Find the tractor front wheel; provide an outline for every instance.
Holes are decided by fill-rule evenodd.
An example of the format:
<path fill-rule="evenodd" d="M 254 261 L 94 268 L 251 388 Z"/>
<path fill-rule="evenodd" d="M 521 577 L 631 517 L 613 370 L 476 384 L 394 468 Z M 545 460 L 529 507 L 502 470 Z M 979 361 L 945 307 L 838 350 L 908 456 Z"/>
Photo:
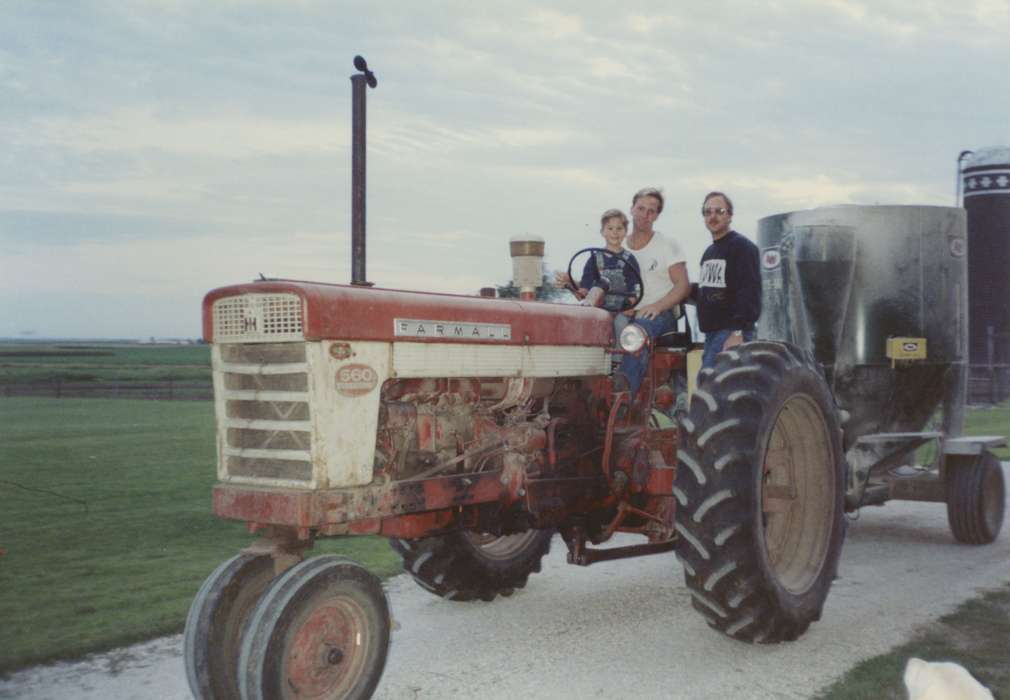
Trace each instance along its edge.
<path fill-rule="evenodd" d="M 844 534 L 843 504 L 845 471 L 839 424 L 833 398 L 816 363 L 797 348 L 780 343 L 750 342 L 718 355 L 716 366 L 701 371 L 688 416 L 681 421 L 682 437 L 674 494 L 678 500 L 676 527 L 680 537 L 678 551 L 694 606 L 713 628 L 739 640 L 757 643 L 774 643 L 796 639 L 819 617 L 837 568 Z"/>
<path fill-rule="evenodd" d="M 243 634 L 238 667 L 238 682 L 242 700 L 295 700 L 301 698 L 320 700 L 361 700 L 371 697 L 380 679 L 387 657 L 390 635 L 390 616 L 388 604 L 379 579 L 355 562 L 340 556 L 321 556 L 305 560 L 278 577 L 262 595 Z"/>
<path fill-rule="evenodd" d="M 240 554 L 221 564 L 204 582 L 191 605 L 186 622 L 183 640 L 183 654 L 188 683 L 193 696 L 199 700 L 229 700 L 238 696 L 236 673 L 240 632 L 263 591 L 274 577 L 274 564 L 271 557 Z"/>
<path fill-rule="evenodd" d="M 993 542 L 999 534 L 1004 520 L 1005 488 L 1003 471 L 999 460 L 989 451 L 976 456 L 947 457 L 946 473 L 948 521 L 952 532 L 958 541 L 969 544 L 987 544 Z"/>
<path fill-rule="evenodd" d="M 541 559 L 549 551 L 553 530 L 530 530 L 516 534 L 497 536 L 464 531 L 413 540 L 391 540 L 391 547 L 402 556 L 404 568 L 421 587 L 436 595 L 455 601 L 492 600 L 498 595 L 507 596 L 525 585 L 529 575 L 541 571 Z"/>

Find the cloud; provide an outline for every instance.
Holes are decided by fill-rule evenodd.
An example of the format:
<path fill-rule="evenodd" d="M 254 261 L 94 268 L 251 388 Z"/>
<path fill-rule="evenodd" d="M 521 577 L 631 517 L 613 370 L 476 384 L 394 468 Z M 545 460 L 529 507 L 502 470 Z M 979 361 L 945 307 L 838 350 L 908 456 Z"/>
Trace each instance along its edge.
<path fill-rule="evenodd" d="M 612 59 L 603 57 L 604 58 L 593 58 L 590 63 L 592 75 L 600 78 L 619 77 L 633 77 L 634 75 L 627 65 Z"/>
<path fill-rule="evenodd" d="M 540 34 L 552 40 L 570 39 L 583 35 L 583 23 L 579 17 L 572 15 L 567 15 L 557 11 L 548 9 L 535 10 L 529 17 L 529 21 L 538 29 Z"/>
<path fill-rule="evenodd" d="M 607 185 L 608 181 L 606 175 L 600 171 L 588 168 L 557 166 L 532 167 L 526 166 L 507 166 L 498 169 L 503 173 L 511 177 L 522 180 L 535 180 L 546 184 L 561 183 L 593 188 L 601 188 Z"/>
<path fill-rule="evenodd" d="M 722 188 L 736 198 L 740 231 L 754 231 L 753 220 L 779 211 L 839 203 L 950 203 L 953 161 L 960 149 L 1007 142 L 1010 92 L 1000 89 L 1010 57 L 1010 5 L 1003 1 L 776 0 L 758 5 L 729 0 L 687 6 L 650 0 L 622 11 L 597 3 L 470 5 L 455 0 L 414 7 L 393 1 L 206 3 L 188 0 L 127 3 L 96 0 L 79 4 L 14 3 L 0 26 L 0 143 L 0 255 L 3 265 L 1 308 L 44 297 L 68 324 L 88 311 L 83 301 L 93 287 L 92 305 L 140 295 L 161 310 L 177 304 L 184 329 L 196 322 L 200 296 L 212 286 L 251 279 L 259 272 L 342 282 L 349 278 L 350 63 L 355 52 L 366 56 L 379 77 L 379 89 L 368 92 L 369 277 L 379 284 L 463 292 L 509 279 L 508 237 L 524 231 L 547 238 L 550 263 L 560 267 L 575 250 L 598 241 L 599 212 L 630 203 L 630 194 L 645 184 L 665 185 L 668 205 L 658 228 L 679 238 L 693 265 L 709 237 L 696 213 L 701 195 Z M 142 307 L 133 303 L 113 315 L 147 324 Z M 60 297 L 43 292 L 54 276 Z M 168 328 L 146 334 L 182 335 Z"/>
<path fill-rule="evenodd" d="M 241 158 L 280 154 L 289 155 L 338 151 L 348 147 L 348 135 L 335 127 L 332 121 L 310 121 L 302 119 L 271 119 L 238 112 L 190 117 L 159 113 L 151 106 L 125 108 L 87 117 L 39 117 L 19 130 L 21 143 L 51 148 L 57 147 L 80 153 L 157 151 L 179 155 L 226 158 Z"/>
<path fill-rule="evenodd" d="M 700 190 L 725 189 L 735 197 L 739 194 L 747 195 L 755 193 L 767 198 L 771 206 L 786 210 L 810 208 L 840 204 L 919 204 L 936 200 L 938 193 L 917 183 L 897 181 L 875 181 L 851 176 L 841 177 L 823 173 L 802 177 L 755 176 L 727 172 L 713 173 L 703 177 L 688 179 L 692 186 Z"/>
<path fill-rule="evenodd" d="M 1002 0 L 971 0 L 954 4 L 943 0 L 922 0 L 913 4 L 897 0 L 869 3 L 856 0 L 819 0 L 815 2 L 803 2 L 807 7 L 829 12 L 848 24 L 847 31 L 850 35 L 864 35 L 868 32 L 902 42 L 907 46 L 942 41 L 951 41 L 968 46 L 991 46 L 998 43 L 1005 43 L 1006 32 L 1010 27 L 1010 6 Z"/>

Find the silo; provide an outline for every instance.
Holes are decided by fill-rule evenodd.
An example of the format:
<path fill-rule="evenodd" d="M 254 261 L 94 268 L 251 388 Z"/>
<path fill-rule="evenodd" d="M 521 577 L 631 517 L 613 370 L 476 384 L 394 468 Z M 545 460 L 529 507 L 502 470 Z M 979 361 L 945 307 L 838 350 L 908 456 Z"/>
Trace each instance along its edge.
<path fill-rule="evenodd" d="M 997 364 L 1010 363 L 1010 147 L 989 147 L 969 153 L 962 164 L 963 205 L 967 213 L 967 248 L 969 283 L 969 362 L 979 377 L 978 370 Z M 1005 386 L 1005 377 L 989 375 L 988 379 Z"/>

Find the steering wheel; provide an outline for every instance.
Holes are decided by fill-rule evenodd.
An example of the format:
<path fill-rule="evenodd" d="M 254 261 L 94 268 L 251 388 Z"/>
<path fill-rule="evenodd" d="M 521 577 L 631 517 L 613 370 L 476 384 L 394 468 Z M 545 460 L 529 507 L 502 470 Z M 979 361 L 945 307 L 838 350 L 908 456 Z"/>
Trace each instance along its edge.
<path fill-rule="evenodd" d="M 567 269 L 568 281 L 568 287 L 573 293 L 577 293 L 577 287 L 572 274 L 573 263 L 578 257 L 587 252 L 591 254 L 599 276 L 603 280 L 603 272 L 595 253 L 600 252 L 605 257 L 620 259 L 619 255 L 605 248 L 591 247 L 579 250 L 570 258 Z M 631 265 L 625 264 L 624 269 L 630 270 L 640 289 L 638 294 L 605 290 L 605 295 L 624 297 L 624 311 L 635 308 L 641 301 L 645 288 L 643 279 L 638 269 Z"/>

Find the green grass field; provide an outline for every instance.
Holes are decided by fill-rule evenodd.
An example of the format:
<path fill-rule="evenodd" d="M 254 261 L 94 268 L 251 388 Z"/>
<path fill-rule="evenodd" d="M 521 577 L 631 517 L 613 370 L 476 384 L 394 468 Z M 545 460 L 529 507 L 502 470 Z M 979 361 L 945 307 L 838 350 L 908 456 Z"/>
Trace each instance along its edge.
<path fill-rule="evenodd" d="M 220 521 L 211 514 L 211 488 L 215 480 L 213 408 L 211 402 L 170 402 L 90 399 L 0 398 L 0 546 L 8 551 L 0 563 L 0 672 L 51 659 L 72 657 L 181 630 L 189 604 L 203 579 L 221 562 L 254 540 L 240 524 Z M 382 538 L 347 538 L 322 542 L 314 551 L 342 551 L 380 575 L 399 572 L 399 561 Z"/>
<path fill-rule="evenodd" d="M 255 539 L 240 524 L 221 521 L 212 515 L 210 497 L 215 475 L 213 404 L 209 402 L 138 401 L 121 399 L 65 399 L 0 397 L 0 547 L 7 550 L 0 562 L 0 673 L 41 661 L 73 657 L 181 630 L 188 607 L 202 580 L 221 562 Z M 38 382 L 75 373 L 118 380 L 197 377 L 210 382 L 208 346 L 66 345 L 0 344 L 0 376 Z M 399 561 L 382 538 L 344 538 L 321 541 L 313 552 L 333 551 L 348 554 L 382 576 L 399 572 Z M 1010 435 L 1010 407 L 969 410 L 965 433 Z M 1010 458 L 1010 450 L 999 450 L 1001 459 Z M 861 696 L 831 695 L 835 699 Z"/>
<path fill-rule="evenodd" d="M 210 347 L 206 345 L 167 345 L 54 343 L 50 344 L 0 343 L 0 382 L 109 381 L 197 381 L 210 382 Z"/>
<path fill-rule="evenodd" d="M 818 696 L 816 700 L 904 700 L 907 696 L 902 679 L 904 667 L 909 657 L 957 662 L 964 666 L 999 698 L 1010 698 L 1010 668 L 1007 641 L 1010 637 L 1010 585 L 1001 589 L 988 592 L 959 606 L 957 610 L 924 629 L 910 641 L 897 647 L 890 652 L 861 662 Z"/>

